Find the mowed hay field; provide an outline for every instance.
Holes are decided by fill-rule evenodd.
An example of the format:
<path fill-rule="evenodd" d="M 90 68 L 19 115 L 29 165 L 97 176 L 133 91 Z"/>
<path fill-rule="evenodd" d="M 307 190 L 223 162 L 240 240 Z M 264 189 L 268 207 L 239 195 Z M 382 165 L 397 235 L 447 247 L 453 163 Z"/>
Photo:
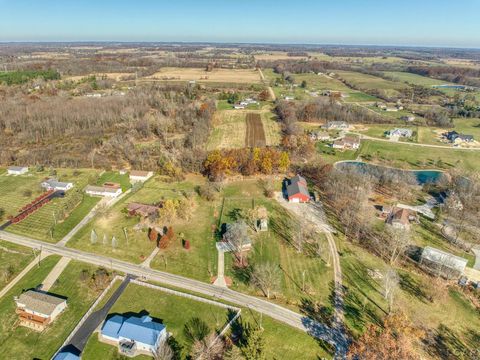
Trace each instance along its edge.
<path fill-rule="evenodd" d="M 245 145 L 248 147 L 264 147 L 266 144 L 265 134 L 262 121 L 261 119 L 261 115 L 257 113 L 248 113 L 246 116 L 246 122 L 247 126 L 246 130 Z"/>
<path fill-rule="evenodd" d="M 147 77 L 147 79 L 152 80 L 177 81 L 191 81 L 229 83 L 260 83 L 261 81 L 260 75 L 258 71 L 253 69 L 213 69 L 213 71 L 208 72 L 200 68 L 180 68 L 166 67 L 152 75 Z"/>
<path fill-rule="evenodd" d="M 120 81 L 127 77 L 134 75 L 136 74 L 132 73 L 124 73 L 118 72 L 120 73 L 93 73 L 86 75 L 69 76 L 64 78 L 63 80 L 78 81 L 82 80 L 82 79 L 94 76 L 98 78 L 105 78 Z"/>
<path fill-rule="evenodd" d="M 340 78 L 353 85 L 361 90 L 384 90 L 386 94 L 392 96 L 398 94 L 398 92 L 404 89 L 409 87 L 406 83 L 396 82 L 386 80 L 382 78 L 370 75 L 357 72 L 347 71 L 336 71 L 336 72 Z"/>
<path fill-rule="evenodd" d="M 264 144 L 255 146 L 275 146 L 279 144 L 281 139 L 280 125 L 278 123 L 275 116 L 271 111 L 269 107 L 265 107 L 260 111 L 244 110 L 226 110 L 218 111 L 214 116 L 213 124 L 214 124 L 212 133 L 210 135 L 207 145 L 207 150 L 235 148 L 242 148 L 246 146 L 252 146 L 246 144 L 247 130 L 247 114 L 259 114 L 263 129 Z"/>

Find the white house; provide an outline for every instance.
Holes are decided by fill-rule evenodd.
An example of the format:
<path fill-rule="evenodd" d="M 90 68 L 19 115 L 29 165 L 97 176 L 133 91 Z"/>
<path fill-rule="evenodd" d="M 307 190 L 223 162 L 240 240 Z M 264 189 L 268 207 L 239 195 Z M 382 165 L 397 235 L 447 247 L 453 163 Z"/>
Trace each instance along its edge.
<path fill-rule="evenodd" d="M 46 190 L 53 190 L 58 191 L 56 190 L 66 191 L 72 188 L 73 188 L 73 183 L 69 182 L 59 182 L 58 180 L 54 179 L 47 179 L 41 183 L 41 187 L 45 189 Z"/>
<path fill-rule="evenodd" d="M 15 312 L 19 315 L 20 325 L 25 326 L 38 331 L 43 331 L 48 324 L 52 323 L 59 314 L 67 307 L 67 303 L 66 299 L 62 298 L 38 291 L 33 290 L 29 290 L 14 298 L 17 307 Z"/>
<path fill-rule="evenodd" d="M 164 325 L 155 321 L 147 315 L 141 317 L 137 316 L 131 316 L 115 315 L 105 321 L 100 331 L 99 338 L 104 342 L 116 344 L 120 353 L 131 357 L 143 354 L 151 356 L 162 342 L 167 340 L 168 334 Z"/>
<path fill-rule="evenodd" d="M 391 138 L 396 138 L 403 137 L 408 138 L 412 137 L 413 133 L 414 132 L 410 129 L 404 128 L 396 128 L 386 132 L 386 137 Z"/>
<path fill-rule="evenodd" d="M 117 197 L 122 193 L 122 189 L 120 188 L 111 187 L 105 186 L 98 186 L 88 185 L 85 189 L 86 194 L 93 196 L 111 197 L 113 198 Z"/>
<path fill-rule="evenodd" d="M 143 182 L 147 180 L 154 175 L 152 171 L 145 171 L 135 170 L 131 170 L 130 173 L 129 178 L 132 183 L 135 182 Z"/>
<path fill-rule="evenodd" d="M 322 126 L 323 129 L 332 130 L 348 130 L 350 127 L 348 123 L 343 121 L 330 121 L 323 125 Z"/>
<path fill-rule="evenodd" d="M 7 170 L 8 175 L 19 175 L 26 174 L 28 171 L 28 167 L 14 166 L 10 166 Z"/>

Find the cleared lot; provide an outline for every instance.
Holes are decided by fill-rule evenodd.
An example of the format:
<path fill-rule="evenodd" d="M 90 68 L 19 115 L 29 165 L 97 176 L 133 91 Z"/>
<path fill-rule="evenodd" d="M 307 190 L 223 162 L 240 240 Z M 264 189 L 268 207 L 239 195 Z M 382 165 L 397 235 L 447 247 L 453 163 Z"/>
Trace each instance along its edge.
<path fill-rule="evenodd" d="M 262 147 L 266 146 L 265 132 L 263 126 L 261 115 L 257 113 L 248 113 L 246 116 L 246 121 L 247 127 L 246 134 L 245 143 L 247 147 Z"/>

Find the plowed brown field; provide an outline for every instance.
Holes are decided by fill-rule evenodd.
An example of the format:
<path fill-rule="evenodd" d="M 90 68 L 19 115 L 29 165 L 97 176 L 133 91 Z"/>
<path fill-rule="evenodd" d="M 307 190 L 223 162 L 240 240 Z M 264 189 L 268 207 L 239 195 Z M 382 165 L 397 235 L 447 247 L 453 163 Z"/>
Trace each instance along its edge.
<path fill-rule="evenodd" d="M 246 147 L 265 147 L 266 145 L 265 130 L 264 132 L 263 124 L 261 119 L 261 115 L 256 113 L 248 113 L 246 116 L 246 134 L 245 143 Z"/>

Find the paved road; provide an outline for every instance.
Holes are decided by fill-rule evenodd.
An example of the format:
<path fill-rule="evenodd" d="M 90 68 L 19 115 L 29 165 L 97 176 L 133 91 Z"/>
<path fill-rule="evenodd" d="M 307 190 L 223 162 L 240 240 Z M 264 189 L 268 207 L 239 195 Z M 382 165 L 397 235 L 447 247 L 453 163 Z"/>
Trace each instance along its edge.
<path fill-rule="evenodd" d="M 53 285 L 54 285 L 58 278 L 62 273 L 69 263 L 71 259 L 72 258 L 62 257 L 59 261 L 54 267 L 43 281 L 41 286 L 41 290 L 47 292 L 48 292 Z"/>
<path fill-rule="evenodd" d="M 128 285 L 133 276 L 127 275 L 120 285 L 115 291 L 103 307 L 97 311 L 93 312 L 85 321 L 82 325 L 73 336 L 69 344 L 64 347 L 70 349 L 72 347 L 80 352 L 82 352 L 88 340 L 91 335 L 104 320 L 115 303 L 122 294 Z"/>
<path fill-rule="evenodd" d="M 173 274 L 147 268 L 120 260 L 57 245 L 6 232 L 0 230 L 0 239 L 28 247 L 39 249 L 80 261 L 115 270 L 175 287 L 209 296 L 257 311 L 296 328 L 309 333 L 318 338 L 328 342 L 337 347 L 340 359 L 344 357 L 346 346 L 343 338 L 323 324 L 314 321 L 300 314 L 273 303 L 228 289 L 220 288 L 216 286 Z"/>

